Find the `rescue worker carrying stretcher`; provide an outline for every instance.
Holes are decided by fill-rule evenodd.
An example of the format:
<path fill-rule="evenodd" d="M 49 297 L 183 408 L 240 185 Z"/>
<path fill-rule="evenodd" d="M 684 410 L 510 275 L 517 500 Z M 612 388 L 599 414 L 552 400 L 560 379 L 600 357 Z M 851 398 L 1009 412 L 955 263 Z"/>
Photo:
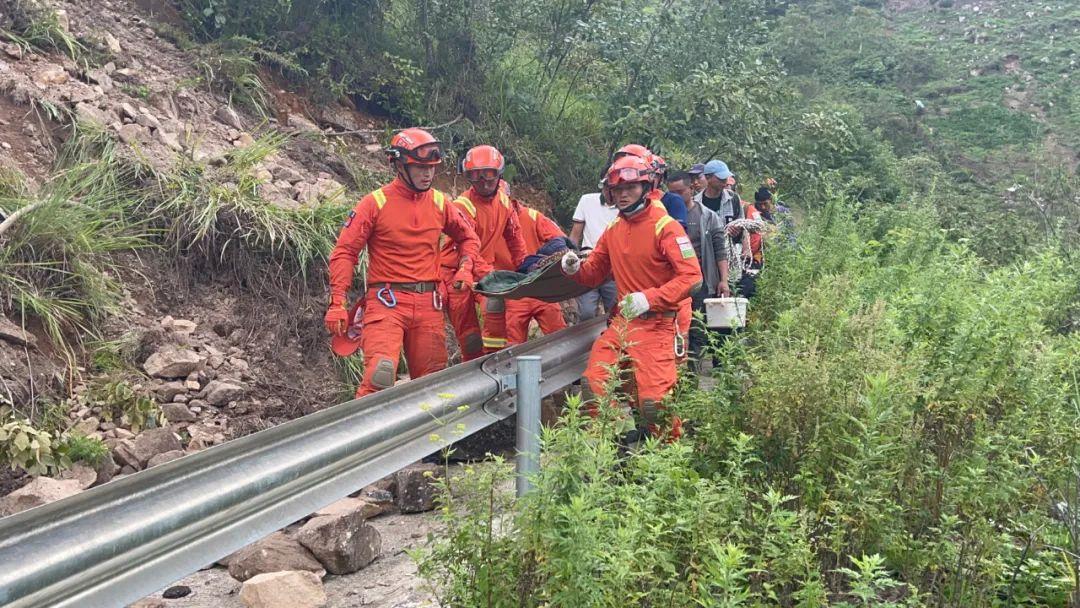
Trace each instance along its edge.
<path fill-rule="evenodd" d="M 483 145 L 469 149 L 462 162 L 462 171 L 472 186 L 453 202 L 471 224 L 479 239 L 479 256 L 475 263 L 477 280 L 492 269 L 515 271 L 527 254 L 518 219 L 508 195 L 501 186 L 505 162 L 503 155 L 493 146 Z M 507 337 L 505 303 L 504 299 L 483 297 L 466 288 L 460 291 L 450 290 L 449 314 L 462 351 L 462 360 L 467 361 L 507 347 Z M 458 270 L 459 249 L 449 241 L 442 250 L 442 274 L 444 282 L 452 282 Z M 482 331 L 477 315 L 477 304 L 483 309 Z"/>
<path fill-rule="evenodd" d="M 363 380 L 355 396 L 360 397 L 394 385 L 400 353 L 403 346 L 410 376 L 416 378 L 445 368 L 447 361 L 443 310 L 444 291 L 439 270 L 440 235 L 444 233 L 454 241 L 460 251 L 450 281 L 457 290 L 471 286 L 480 243 L 470 223 L 442 192 L 431 188 L 437 166 L 444 158 L 441 143 L 423 129 L 411 128 L 394 135 L 386 152 L 397 177 L 390 183 L 364 196 L 347 217 L 329 259 L 330 305 L 325 317 L 326 328 L 335 336 L 343 336 L 353 321 L 345 296 L 352 282 L 359 254 L 366 246 L 368 251 L 367 290 L 362 302 L 363 328 L 360 340 L 365 359 Z"/>
<path fill-rule="evenodd" d="M 618 293 L 620 314 L 613 315 L 609 326 L 593 346 L 584 376 L 594 394 L 603 395 L 611 367 L 619 363 L 623 353 L 628 355 L 637 391 L 635 402 L 651 434 L 659 435 L 662 401 L 678 380 L 676 345 L 679 335 L 675 319 L 681 303 L 701 284 L 702 276 L 692 245 L 683 228 L 659 206 L 650 205 L 653 186 L 653 169 L 640 157 L 626 156 L 615 161 L 608 170 L 602 183 L 605 198 L 619 209 L 619 217 L 603 234 L 592 252 L 583 262 L 573 251 L 566 253 L 561 262 L 563 273 L 582 285 L 596 286 L 613 273 Z M 681 420 L 673 416 L 666 436 L 676 440 L 681 434 Z"/>

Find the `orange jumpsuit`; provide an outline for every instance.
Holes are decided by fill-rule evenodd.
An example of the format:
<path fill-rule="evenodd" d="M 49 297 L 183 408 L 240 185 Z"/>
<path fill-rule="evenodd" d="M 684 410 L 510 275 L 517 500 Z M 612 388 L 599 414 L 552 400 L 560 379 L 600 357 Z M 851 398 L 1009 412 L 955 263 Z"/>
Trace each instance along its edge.
<path fill-rule="evenodd" d="M 329 259 L 331 294 L 343 300 L 352 280 L 359 253 L 367 246 L 368 266 L 362 345 L 365 361 L 363 380 L 357 392 L 357 397 L 393 386 L 401 349 L 405 350 L 410 376 L 416 378 L 445 368 L 447 360 L 442 302 L 443 292 L 439 269 L 441 233 L 448 234 L 461 250 L 459 274 L 470 277 L 479 252 L 479 241 L 469 222 L 441 191 L 433 190 L 417 193 L 396 178 L 389 184 L 363 197 L 350 213 Z"/>
<path fill-rule="evenodd" d="M 479 239 L 479 257 L 475 264 L 475 276 L 477 280 L 492 269 L 515 270 L 527 254 L 517 217 L 513 211 L 510 199 L 501 188 L 493 197 L 482 198 L 470 188 L 453 202 L 471 224 Z M 462 350 L 462 361 L 467 361 L 507 346 L 504 300 L 487 298 L 474 294 L 470 291 L 458 292 L 450 291 L 450 318 Z M 458 267 L 458 252 L 453 243 L 447 242 L 442 251 L 442 279 L 448 283 Z M 482 332 L 476 310 L 478 304 L 484 307 Z"/>
<path fill-rule="evenodd" d="M 611 323 L 592 348 L 585 376 L 594 394 L 602 395 L 609 376 L 609 367 L 619 364 L 621 355 L 627 354 L 637 388 L 638 408 L 657 407 L 677 381 L 675 344 L 676 326 L 675 317 L 683 301 L 702 281 L 699 263 L 684 229 L 661 208 L 651 205 L 630 218 L 620 216 L 604 233 L 573 279 L 587 286 L 597 286 L 613 273 L 619 300 L 634 292 L 643 292 L 651 306 L 648 313 L 628 321 L 622 315 L 614 315 Z M 671 437 L 677 438 L 682 423 L 676 418 L 672 423 Z"/>
<path fill-rule="evenodd" d="M 509 344 L 520 344 L 527 341 L 530 322 L 535 319 L 538 323 L 543 334 L 547 335 L 566 327 L 561 305 L 533 298 L 506 300 L 506 325 Z M 527 251 L 534 254 L 542 245 L 551 239 L 566 236 L 554 221 L 538 211 L 527 207 L 516 200 L 512 202 L 520 224 Z"/>

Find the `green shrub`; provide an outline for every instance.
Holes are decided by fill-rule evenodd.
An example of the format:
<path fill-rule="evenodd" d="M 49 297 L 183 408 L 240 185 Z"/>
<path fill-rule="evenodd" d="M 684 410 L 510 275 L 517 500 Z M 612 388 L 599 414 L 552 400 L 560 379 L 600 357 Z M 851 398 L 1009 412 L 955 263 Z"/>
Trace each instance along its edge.
<path fill-rule="evenodd" d="M 144 391 L 137 392 L 126 380 L 107 380 L 92 387 L 90 394 L 92 401 L 102 407 L 102 418 L 107 421 L 115 421 L 128 427 L 134 434 L 144 429 L 162 427 L 166 421 L 154 397 Z"/>
<path fill-rule="evenodd" d="M 54 474 L 71 465 L 70 461 L 57 444 L 53 435 L 48 432 L 37 429 L 27 419 L 16 417 L 9 407 L 3 405 L 0 409 L 0 464 L 24 471 L 31 475 L 45 475 Z"/>
<path fill-rule="evenodd" d="M 91 467 L 98 466 L 110 453 L 109 447 L 100 439 L 78 435 L 69 435 L 63 439 L 60 448 L 72 463 L 83 463 Z"/>
<path fill-rule="evenodd" d="M 651 441 L 629 453 L 618 447 L 609 403 L 597 422 L 582 417 L 573 398 L 558 426 L 544 431 L 544 461 L 531 494 L 514 502 L 497 490 L 511 475 L 504 467 L 449 477 L 443 513 L 448 535 L 419 560 L 446 605 L 715 606 L 958 606 L 1067 605 L 1080 591 L 1075 577 L 1080 497 L 1080 333 L 1062 332 L 1080 300 L 1080 269 L 1050 249 L 1017 265 L 994 268 L 945 236 L 927 207 L 861 207 L 850 200 L 833 200 L 801 225 L 797 246 L 781 239 L 770 243 L 749 330 L 718 345 L 717 388 L 707 393 L 682 384 L 671 405 L 694 429 L 684 441 L 668 446 Z"/>

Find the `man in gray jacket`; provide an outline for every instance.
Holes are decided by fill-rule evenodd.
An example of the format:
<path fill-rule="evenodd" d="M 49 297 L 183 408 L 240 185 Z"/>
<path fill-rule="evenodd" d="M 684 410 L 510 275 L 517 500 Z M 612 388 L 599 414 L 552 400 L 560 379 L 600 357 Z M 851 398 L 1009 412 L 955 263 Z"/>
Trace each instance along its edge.
<path fill-rule="evenodd" d="M 699 261 L 704 282 L 698 292 L 691 294 L 693 310 L 704 314 L 704 302 L 706 298 L 719 296 L 730 297 L 731 293 L 729 278 L 729 252 L 723 219 L 714 211 L 701 204 L 699 199 L 695 199 L 692 187 L 693 179 L 690 174 L 683 172 L 670 175 L 667 181 L 668 190 L 683 197 L 687 204 L 687 220 L 686 231 Z M 695 319 L 691 326 L 689 345 L 690 355 L 694 360 L 698 359 L 702 349 L 707 343 L 707 331 L 703 323 Z"/>

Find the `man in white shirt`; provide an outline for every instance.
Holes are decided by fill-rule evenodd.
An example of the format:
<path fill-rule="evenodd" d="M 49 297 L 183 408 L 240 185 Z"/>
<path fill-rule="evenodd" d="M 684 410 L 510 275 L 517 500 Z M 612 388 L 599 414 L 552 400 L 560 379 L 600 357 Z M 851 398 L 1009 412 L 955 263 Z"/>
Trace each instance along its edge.
<path fill-rule="evenodd" d="M 590 193 L 581 196 L 573 215 L 573 223 L 569 238 L 584 251 L 591 250 L 609 225 L 618 215 L 618 209 L 603 202 L 600 193 Z M 603 302 L 605 312 L 610 312 L 615 305 L 616 291 L 614 280 L 609 278 L 605 283 L 577 298 L 580 321 L 586 321 L 596 316 L 598 303 Z"/>

